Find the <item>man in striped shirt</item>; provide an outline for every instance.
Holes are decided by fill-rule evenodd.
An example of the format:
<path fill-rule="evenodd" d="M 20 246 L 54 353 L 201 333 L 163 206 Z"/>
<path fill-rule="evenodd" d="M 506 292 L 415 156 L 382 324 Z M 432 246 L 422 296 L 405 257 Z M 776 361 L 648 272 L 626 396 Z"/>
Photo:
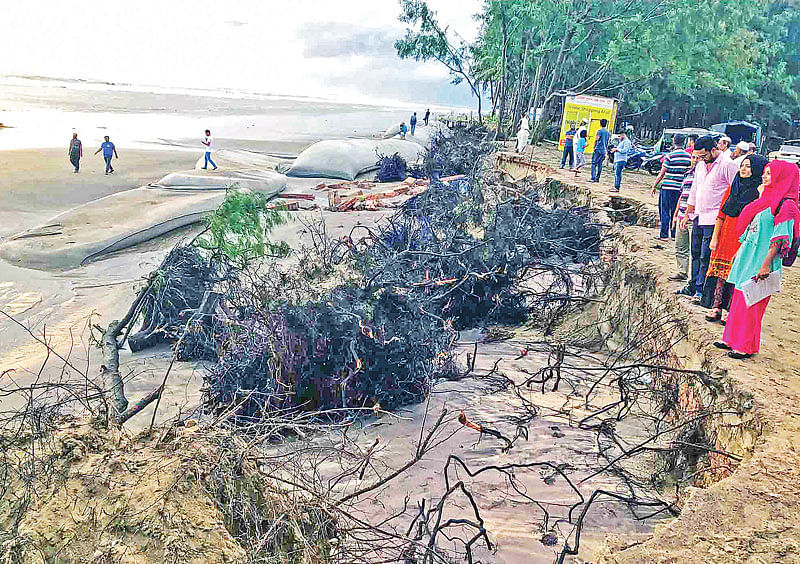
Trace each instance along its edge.
<path fill-rule="evenodd" d="M 672 148 L 663 162 L 661 170 L 654 183 L 652 190 L 654 196 L 660 182 L 661 184 L 659 199 L 660 221 L 660 230 L 659 239 L 668 240 L 670 236 L 670 224 L 675 212 L 681 193 L 684 178 L 691 165 L 691 156 L 683 147 L 685 140 L 684 135 L 678 134 L 674 136 Z M 672 237 L 676 232 L 672 230 Z"/>

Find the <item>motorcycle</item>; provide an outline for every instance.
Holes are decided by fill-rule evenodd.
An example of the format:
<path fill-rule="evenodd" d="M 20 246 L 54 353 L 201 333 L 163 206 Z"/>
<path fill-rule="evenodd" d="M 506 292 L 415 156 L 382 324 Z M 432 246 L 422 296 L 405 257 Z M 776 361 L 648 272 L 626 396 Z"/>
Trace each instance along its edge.
<path fill-rule="evenodd" d="M 645 170 L 652 175 L 658 175 L 661 169 L 666 153 L 659 152 L 655 154 L 646 158 L 642 163 L 641 168 Z"/>
<path fill-rule="evenodd" d="M 657 175 L 660 171 L 665 153 L 657 151 L 652 147 L 648 147 L 639 145 L 634 142 L 633 147 L 634 151 L 629 157 L 625 166 L 625 170 L 638 170 L 643 169 L 653 175 Z M 616 146 L 620 140 L 614 139 L 609 146 L 608 158 L 610 163 L 613 163 L 614 157 L 610 149 Z"/>

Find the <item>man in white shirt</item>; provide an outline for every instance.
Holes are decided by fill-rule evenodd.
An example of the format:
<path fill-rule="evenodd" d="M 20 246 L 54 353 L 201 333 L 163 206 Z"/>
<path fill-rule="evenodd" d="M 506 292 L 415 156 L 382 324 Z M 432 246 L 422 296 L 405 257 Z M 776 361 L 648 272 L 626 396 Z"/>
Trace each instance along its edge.
<path fill-rule="evenodd" d="M 744 159 L 749 153 L 749 143 L 744 141 L 740 141 L 735 147 L 733 152 L 731 156 L 737 166 L 741 166 L 741 163 Z"/>
<path fill-rule="evenodd" d="M 210 130 L 205 130 L 205 137 L 201 141 L 205 148 L 205 159 L 203 169 L 207 170 L 209 162 L 213 166 L 213 170 L 217 170 L 217 166 L 211 158 L 211 154 L 213 147 L 213 139 Z"/>
<path fill-rule="evenodd" d="M 724 135 L 717 141 L 717 147 L 721 153 L 721 156 L 724 158 L 730 159 L 731 157 L 730 147 L 732 143 L 732 139 L 726 135 Z"/>

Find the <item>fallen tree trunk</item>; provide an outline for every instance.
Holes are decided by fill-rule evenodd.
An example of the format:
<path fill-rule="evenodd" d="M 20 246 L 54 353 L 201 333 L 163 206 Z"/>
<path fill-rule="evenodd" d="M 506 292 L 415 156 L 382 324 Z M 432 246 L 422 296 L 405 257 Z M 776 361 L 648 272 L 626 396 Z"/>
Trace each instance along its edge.
<path fill-rule="evenodd" d="M 124 387 L 119 369 L 119 346 L 117 338 L 124 327 L 120 321 L 114 320 L 103 333 L 101 341 L 101 345 L 104 363 L 101 367 L 101 374 L 103 381 L 104 389 L 112 391 L 111 392 L 115 413 L 112 415 L 112 419 L 116 419 L 119 414 L 124 412 L 129 405 L 124 393 Z"/>

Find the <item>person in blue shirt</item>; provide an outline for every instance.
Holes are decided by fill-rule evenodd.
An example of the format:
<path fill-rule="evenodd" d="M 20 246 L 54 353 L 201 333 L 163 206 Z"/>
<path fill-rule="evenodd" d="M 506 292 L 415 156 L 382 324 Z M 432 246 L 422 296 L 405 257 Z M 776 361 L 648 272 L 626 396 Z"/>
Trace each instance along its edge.
<path fill-rule="evenodd" d="M 417 122 L 417 116 L 416 112 L 414 112 L 410 119 L 410 133 L 413 137 L 414 135 Z"/>
<path fill-rule="evenodd" d="M 596 136 L 594 150 L 592 157 L 591 182 L 599 182 L 604 159 L 606 158 L 610 137 L 610 133 L 606 127 L 608 124 L 608 119 L 600 119 L 601 128 L 597 131 Z"/>
<path fill-rule="evenodd" d="M 621 184 L 622 174 L 623 171 L 628 159 L 634 150 L 631 142 L 626 133 L 624 131 L 619 134 L 620 143 L 610 151 L 614 154 L 615 178 L 613 192 L 619 192 Z"/>
<path fill-rule="evenodd" d="M 565 134 L 565 142 L 561 162 L 560 169 L 564 169 L 568 158 L 569 161 L 569 169 L 573 170 L 574 163 L 573 158 L 573 144 L 576 133 L 574 123 L 570 123 L 568 129 Z"/>
<path fill-rule="evenodd" d="M 106 165 L 105 174 L 114 173 L 114 170 L 111 164 L 112 157 L 119 158 L 114 144 L 110 140 L 109 136 L 105 136 L 104 141 L 101 145 L 99 149 L 93 154 L 97 155 L 102 150 Z"/>
<path fill-rule="evenodd" d="M 403 121 L 400 126 L 400 130 L 399 134 L 401 139 L 405 139 L 408 131 L 408 129 L 405 123 Z"/>

